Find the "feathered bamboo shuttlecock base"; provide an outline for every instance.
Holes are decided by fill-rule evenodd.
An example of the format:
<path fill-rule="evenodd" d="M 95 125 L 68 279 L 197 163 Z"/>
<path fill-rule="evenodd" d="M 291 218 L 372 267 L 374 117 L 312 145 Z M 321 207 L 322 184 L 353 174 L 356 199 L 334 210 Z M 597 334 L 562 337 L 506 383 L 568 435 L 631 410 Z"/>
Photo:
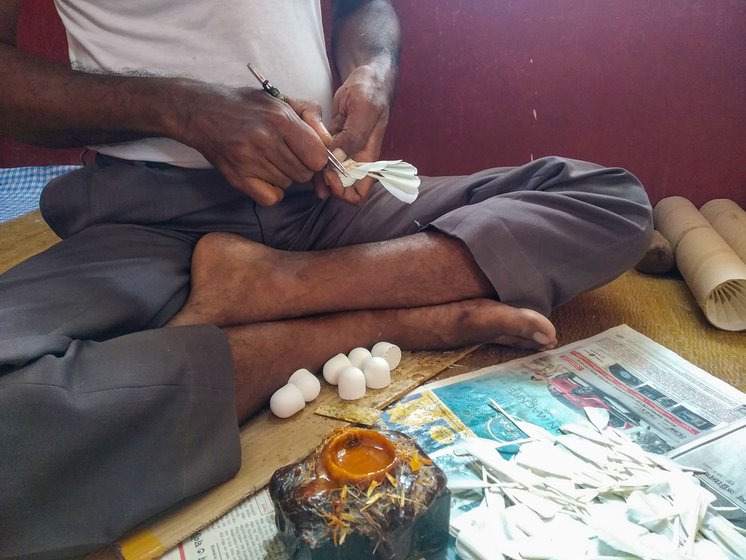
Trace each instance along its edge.
<path fill-rule="evenodd" d="M 350 187 L 358 180 L 368 176 L 377 180 L 394 196 L 403 202 L 410 204 L 417 198 L 419 191 L 420 179 L 417 175 L 417 168 L 410 164 L 401 160 L 369 162 L 357 162 L 351 159 L 346 159 L 341 163 L 348 175 L 344 175 L 338 171 L 343 186 Z"/>

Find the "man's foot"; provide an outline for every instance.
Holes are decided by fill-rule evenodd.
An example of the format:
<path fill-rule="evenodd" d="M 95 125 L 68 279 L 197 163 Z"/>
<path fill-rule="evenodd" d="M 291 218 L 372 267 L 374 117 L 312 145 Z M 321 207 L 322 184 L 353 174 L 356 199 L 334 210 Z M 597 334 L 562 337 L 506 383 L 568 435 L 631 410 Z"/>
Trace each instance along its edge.
<path fill-rule="evenodd" d="M 192 259 L 192 280 L 191 293 L 185 306 L 169 323 L 174 326 L 198 323 L 209 323 L 222 327 L 341 311 L 425 306 L 495 295 L 494 290 L 461 241 L 436 232 L 417 234 L 399 239 L 320 251 L 279 251 L 232 234 L 216 233 L 205 235 L 196 245 Z"/>
<path fill-rule="evenodd" d="M 234 355 L 238 418 L 246 418 L 264 406 L 272 393 L 287 382 L 288 377 L 298 368 L 319 371 L 326 360 L 340 352 L 347 352 L 357 346 L 369 347 L 381 340 L 393 342 L 407 350 L 431 350 L 448 349 L 483 343 L 495 343 L 530 349 L 546 349 L 556 345 L 555 328 L 547 318 L 533 310 L 514 308 L 490 299 L 475 299 L 460 302 L 407 309 L 358 311 L 298 319 L 253 324 L 225 329 Z"/>
<path fill-rule="evenodd" d="M 474 299 L 459 302 L 409 309 L 393 310 L 389 312 L 392 316 L 391 332 L 382 333 L 381 340 L 391 340 L 406 349 L 417 350 L 439 350 L 465 346 L 473 344 L 494 343 L 520 348 L 541 350 L 554 347 L 557 343 L 555 327 L 550 320 L 537 312 L 529 309 L 512 307 L 490 299 Z"/>
<path fill-rule="evenodd" d="M 280 319 L 292 316 L 288 299 L 294 298 L 285 293 L 287 281 L 283 279 L 281 256 L 292 257 L 292 253 L 283 253 L 233 234 L 225 233 L 211 233 L 202 237 L 193 251 L 191 269 L 191 290 L 186 305 L 169 322 L 170 326 L 209 323 L 220 327 Z"/>

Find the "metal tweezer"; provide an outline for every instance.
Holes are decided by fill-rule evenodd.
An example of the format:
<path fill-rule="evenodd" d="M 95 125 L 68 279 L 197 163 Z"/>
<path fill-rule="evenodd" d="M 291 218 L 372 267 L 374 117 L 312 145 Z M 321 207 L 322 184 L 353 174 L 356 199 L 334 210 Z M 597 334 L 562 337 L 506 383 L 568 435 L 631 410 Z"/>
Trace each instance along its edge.
<path fill-rule="evenodd" d="M 287 103 L 287 97 L 282 94 L 279 89 L 272 85 L 258 70 L 253 67 L 251 63 L 247 63 L 247 68 L 260 83 L 265 92 L 279 100 Z M 350 176 L 346 169 L 342 164 L 332 153 L 327 147 L 328 160 L 337 171 L 345 176 Z"/>

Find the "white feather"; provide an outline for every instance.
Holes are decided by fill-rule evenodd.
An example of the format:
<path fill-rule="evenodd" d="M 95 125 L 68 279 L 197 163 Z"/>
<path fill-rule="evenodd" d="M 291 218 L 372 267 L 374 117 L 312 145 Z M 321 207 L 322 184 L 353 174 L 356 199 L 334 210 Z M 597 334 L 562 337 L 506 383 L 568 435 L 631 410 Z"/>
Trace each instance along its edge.
<path fill-rule="evenodd" d="M 418 197 L 420 180 L 417 174 L 417 169 L 409 163 L 398 160 L 385 160 L 374 162 L 359 162 L 349 159 L 341 162 L 348 175 L 337 172 L 344 187 L 352 187 L 356 181 L 368 176 L 377 180 L 395 197 L 405 203 L 412 203 Z"/>

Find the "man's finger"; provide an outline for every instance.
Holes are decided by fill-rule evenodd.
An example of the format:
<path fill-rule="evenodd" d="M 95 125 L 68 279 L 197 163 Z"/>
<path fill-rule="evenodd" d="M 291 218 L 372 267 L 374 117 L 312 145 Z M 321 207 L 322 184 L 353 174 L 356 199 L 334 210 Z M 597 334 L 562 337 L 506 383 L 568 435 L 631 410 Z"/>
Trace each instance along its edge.
<path fill-rule="evenodd" d="M 344 201 L 361 207 L 367 199 L 370 191 L 374 183 L 374 179 L 367 177 L 356 181 L 353 186 L 347 187 L 343 186 L 336 172 L 330 169 L 325 169 L 324 176 L 329 190 L 334 197 Z"/>
<path fill-rule="evenodd" d="M 355 192 L 355 197 L 356 201 L 355 204 L 359 205 L 363 205 L 367 200 L 376 180 L 370 177 L 366 177 L 355 182 L 353 189 Z"/>
<path fill-rule="evenodd" d="M 322 120 L 321 115 L 313 112 L 304 112 L 299 115 L 304 122 L 310 126 L 319 137 L 325 146 L 329 146 L 332 140 L 332 136 Z"/>
<path fill-rule="evenodd" d="M 310 181 L 313 175 L 317 170 L 311 168 L 306 165 L 295 152 L 293 147 L 289 145 L 287 138 L 282 141 L 282 149 L 272 154 L 268 155 L 268 165 L 273 165 L 273 170 L 278 177 L 287 178 L 289 182 L 306 182 Z M 289 185 L 285 183 L 280 179 L 274 182 L 273 177 L 265 177 L 271 182 L 279 186 L 285 187 Z"/>
<path fill-rule="evenodd" d="M 323 173 L 318 173 L 313 176 L 314 192 L 318 199 L 326 199 L 331 195 L 330 190 Z"/>
<path fill-rule="evenodd" d="M 316 102 L 305 100 L 299 100 L 291 98 L 287 98 L 287 102 L 295 112 L 317 135 L 326 147 L 331 143 L 332 137 L 322 120 L 322 113 L 320 105 Z"/>
<path fill-rule="evenodd" d="M 280 202 L 284 196 L 284 191 L 283 189 L 260 179 L 253 177 L 245 179 L 241 185 L 235 185 L 238 189 L 246 194 L 260 206 L 265 207 L 273 206 Z"/>
<path fill-rule="evenodd" d="M 334 136 L 333 146 L 343 148 L 347 154 L 355 154 L 363 150 L 369 141 L 371 135 L 379 125 L 379 121 L 380 115 L 366 111 L 348 111 L 345 119 L 340 131 Z"/>

